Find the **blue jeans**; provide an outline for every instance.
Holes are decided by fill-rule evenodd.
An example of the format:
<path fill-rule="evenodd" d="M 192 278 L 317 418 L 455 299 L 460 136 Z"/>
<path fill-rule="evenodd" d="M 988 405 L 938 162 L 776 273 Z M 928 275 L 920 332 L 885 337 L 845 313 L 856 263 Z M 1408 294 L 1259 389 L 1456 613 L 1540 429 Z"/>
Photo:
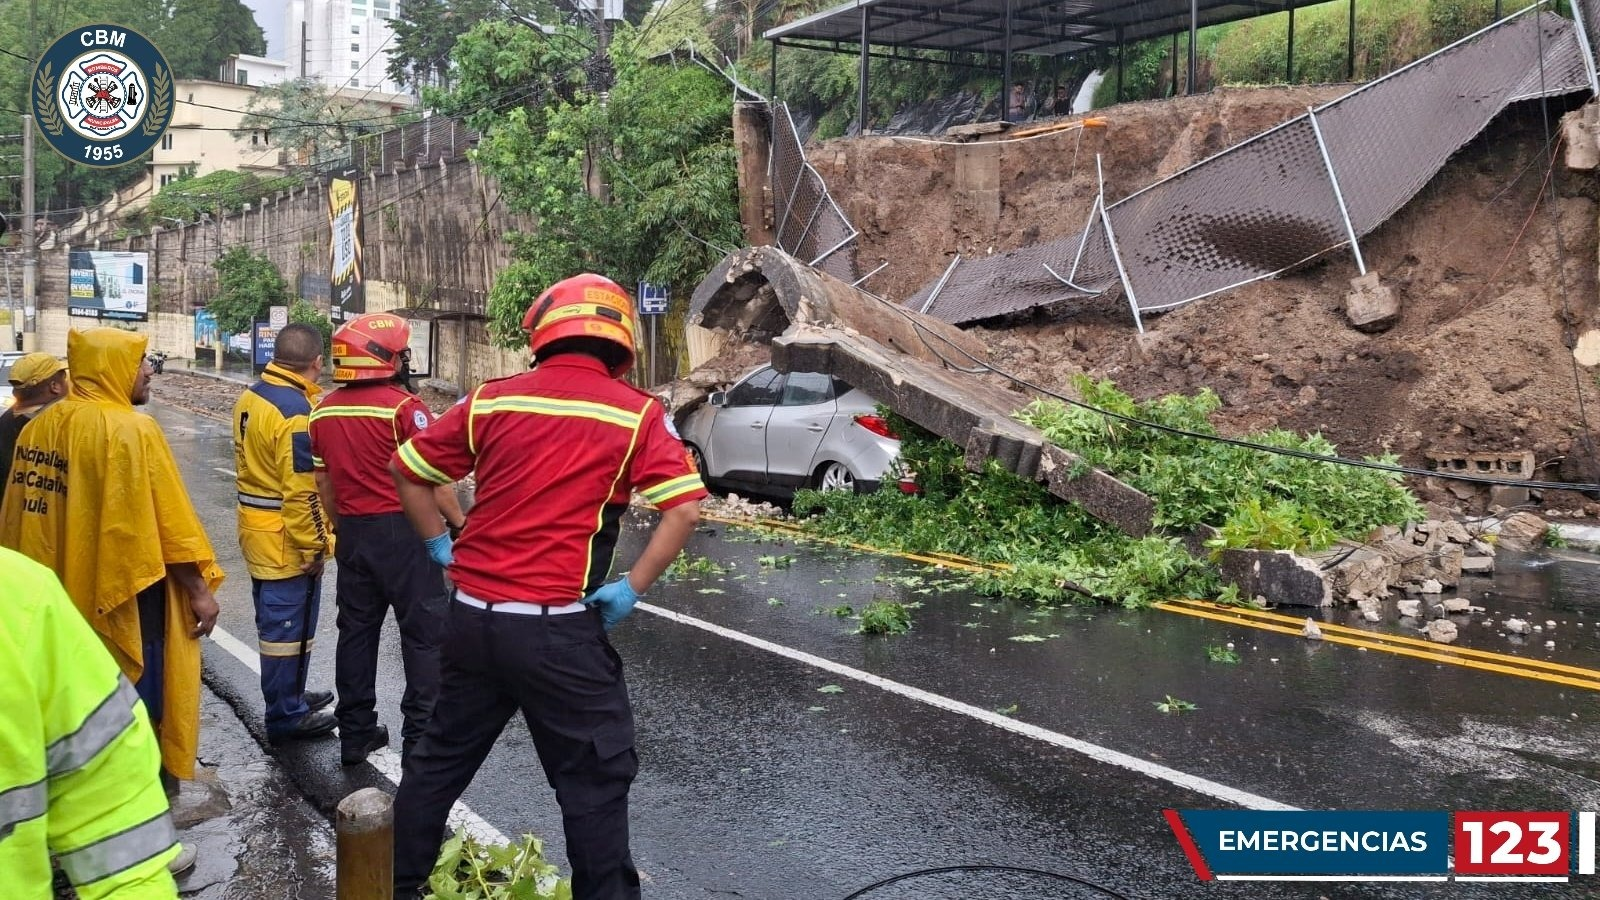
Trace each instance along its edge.
<path fill-rule="evenodd" d="M 265 721 L 269 736 L 281 735 L 293 729 L 309 711 L 303 697 L 307 672 L 320 603 L 321 579 L 304 575 L 280 580 L 251 580 L 261 658 L 261 687 L 266 706 Z"/>

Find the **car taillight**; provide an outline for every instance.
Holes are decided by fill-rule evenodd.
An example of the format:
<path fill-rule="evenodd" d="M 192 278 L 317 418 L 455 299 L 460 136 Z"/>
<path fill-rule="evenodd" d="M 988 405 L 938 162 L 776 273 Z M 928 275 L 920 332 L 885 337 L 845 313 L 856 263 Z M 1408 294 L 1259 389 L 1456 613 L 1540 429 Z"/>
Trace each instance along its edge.
<path fill-rule="evenodd" d="M 856 424 L 872 433 L 889 439 L 898 440 L 898 436 L 890 429 L 887 419 L 883 416 L 868 414 L 855 415 L 853 420 Z"/>

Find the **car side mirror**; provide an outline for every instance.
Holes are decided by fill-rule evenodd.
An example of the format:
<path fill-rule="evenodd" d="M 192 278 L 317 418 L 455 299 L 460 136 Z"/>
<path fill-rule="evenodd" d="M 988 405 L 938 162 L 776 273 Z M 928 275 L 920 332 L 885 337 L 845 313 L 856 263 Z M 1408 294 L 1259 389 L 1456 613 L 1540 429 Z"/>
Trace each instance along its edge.
<path fill-rule="evenodd" d="M 711 406 L 720 408 L 727 406 L 727 392 L 723 391 L 714 391 L 708 397 L 707 401 Z"/>

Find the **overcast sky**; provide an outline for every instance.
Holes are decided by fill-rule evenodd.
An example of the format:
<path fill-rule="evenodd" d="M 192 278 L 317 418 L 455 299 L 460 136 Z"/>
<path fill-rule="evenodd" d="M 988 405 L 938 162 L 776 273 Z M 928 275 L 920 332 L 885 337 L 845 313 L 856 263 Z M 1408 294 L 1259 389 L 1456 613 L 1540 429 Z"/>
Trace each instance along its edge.
<path fill-rule="evenodd" d="M 284 55 L 287 51 L 284 32 L 285 17 L 289 0 L 243 0 L 253 10 L 257 24 L 264 30 L 267 46 L 266 57 L 274 59 L 285 59 Z"/>

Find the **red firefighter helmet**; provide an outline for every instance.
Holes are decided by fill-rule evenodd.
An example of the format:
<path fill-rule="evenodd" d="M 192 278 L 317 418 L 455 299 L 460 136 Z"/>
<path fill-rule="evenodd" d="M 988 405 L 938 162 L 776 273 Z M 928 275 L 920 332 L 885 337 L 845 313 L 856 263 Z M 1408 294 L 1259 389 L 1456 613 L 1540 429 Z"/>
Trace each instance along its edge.
<path fill-rule="evenodd" d="M 412 329 L 406 318 L 389 313 L 363 314 L 345 324 L 332 335 L 331 352 L 334 369 L 333 379 L 338 383 L 390 379 L 399 371 L 402 355 L 408 348 Z"/>
<path fill-rule="evenodd" d="M 636 354 L 637 323 L 633 302 L 625 290 L 612 281 L 600 275 L 585 273 L 562 280 L 549 288 L 535 301 L 523 319 L 523 330 L 529 334 L 530 348 L 536 359 L 542 349 L 561 339 L 579 337 L 598 338 L 618 345 L 627 352 L 626 360 L 611 371 L 612 377 L 621 377 L 632 367 Z"/>

